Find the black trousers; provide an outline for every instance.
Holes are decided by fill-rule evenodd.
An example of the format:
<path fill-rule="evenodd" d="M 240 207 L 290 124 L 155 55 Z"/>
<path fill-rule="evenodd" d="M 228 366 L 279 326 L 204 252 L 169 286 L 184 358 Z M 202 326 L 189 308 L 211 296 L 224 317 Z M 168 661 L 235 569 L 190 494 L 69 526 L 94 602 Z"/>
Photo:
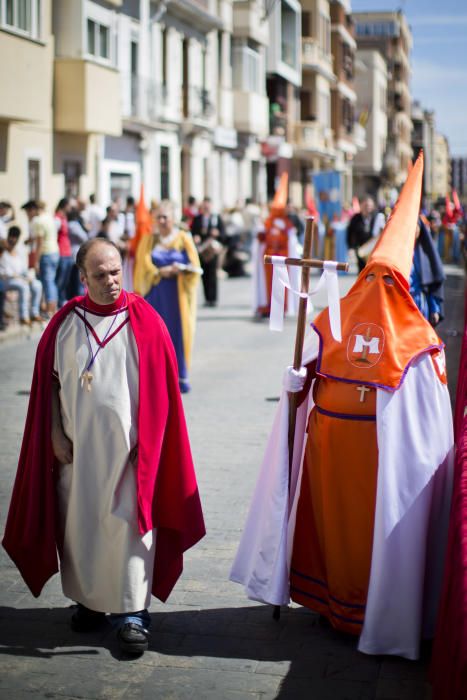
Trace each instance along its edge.
<path fill-rule="evenodd" d="M 205 301 L 208 303 L 217 303 L 217 268 L 218 256 L 216 256 L 208 262 L 201 261 L 201 266 L 203 270 L 203 274 L 202 278 Z"/>

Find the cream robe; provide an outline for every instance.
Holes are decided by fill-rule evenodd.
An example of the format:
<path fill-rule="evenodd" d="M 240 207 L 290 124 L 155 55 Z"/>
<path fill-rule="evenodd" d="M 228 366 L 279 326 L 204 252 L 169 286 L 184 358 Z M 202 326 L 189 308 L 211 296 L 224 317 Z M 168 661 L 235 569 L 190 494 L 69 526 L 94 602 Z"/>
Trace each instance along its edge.
<path fill-rule="evenodd" d="M 56 342 L 54 370 L 60 382 L 60 398 L 63 428 L 73 444 L 73 463 L 61 466 L 57 483 L 63 543 L 60 566 L 63 591 L 66 596 L 93 610 L 114 613 L 132 612 L 147 608 L 150 602 L 155 549 L 155 539 L 152 531 L 142 537 L 138 531 L 135 468 L 129 460 L 129 452 L 137 442 L 137 421 L 139 374 L 138 352 L 134 336 L 129 322 L 100 350 L 90 370 L 93 376 L 91 392 L 81 385 L 80 376 L 87 366 L 91 356 L 84 322 L 75 312 L 71 312 L 60 327 Z M 117 315 L 97 315 L 88 311 L 84 314 L 101 341 L 114 321 L 109 337 L 129 314 L 127 309 Z M 94 354 L 98 346 L 89 329 L 89 337 Z M 76 310 L 83 316 L 82 307 Z"/>

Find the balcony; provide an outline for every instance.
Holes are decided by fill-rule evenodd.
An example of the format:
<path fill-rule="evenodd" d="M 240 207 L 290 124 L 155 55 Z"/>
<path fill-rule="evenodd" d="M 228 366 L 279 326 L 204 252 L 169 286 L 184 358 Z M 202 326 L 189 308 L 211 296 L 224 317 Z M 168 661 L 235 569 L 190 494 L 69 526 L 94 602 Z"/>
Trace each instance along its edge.
<path fill-rule="evenodd" d="M 3 120 L 32 121 L 47 121 L 50 117 L 50 81 L 53 59 L 52 47 L 37 43 L 25 38 L 4 32 L 0 32 L 0 54 L 2 58 L 0 62 L 1 90 L 1 114 Z"/>
<path fill-rule="evenodd" d="M 333 58 L 331 54 L 326 54 L 315 39 L 310 37 L 302 37 L 302 71 L 311 70 L 318 73 L 331 82 L 335 82 L 336 78 L 333 72 Z"/>
<path fill-rule="evenodd" d="M 233 29 L 235 38 L 252 39 L 258 43 L 267 46 L 269 34 L 268 23 L 262 20 L 263 11 L 261 3 L 253 3 L 248 0 L 236 0 L 233 4 Z"/>
<path fill-rule="evenodd" d="M 55 127 L 57 131 L 72 133 L 97 133 L 116 136 L 121 135 L 120 75 L 116 70 L 90 61 L 79 59 L 56 59 L 54 70 L 54 107 Z"/>
<path fill-rule="evenodd" d="M 125 73 L 122 77 L 123 103 L 122 106 L 122 114 L 124 118 L 128 118 L 144 122 L 155 122 L 163 120 L 167 117 L 167 107 L 169 103 L 167 87 L 151 79 Z"/>
<path fill-rule="evenodd" d="M 195 86 L 184 86 L 182 90 L 181 101 L 182 99 L 181 109 L 183 118 L 194 125 L 198 124 L 205 127 L 215 113 L 215 105 L 211 98 L 209 91 L 201 87 Z"/>
<path fill-rule="evenodd" d="M 332 130 L 315 121 L 303 121 L 297 123 L 295 127 L 295 140 L 294 147 L 298 152 L 313 153 L 323 155 L 334 155 L 334 148 Z"/>
<path fill-rule="evenodd" d="M 168 6 L 168 12 L 174 16 L 181 20 L 189 26 L 203 33 L 222 28 L 222 20 L 213 13 L 211 5 L 208 0 L 171 0 L 170 3 L 166 3 Z"/>
<path fill-rule="evenodd" d="M 234 126 L 237 131 L 252 134 L 262 138 L 267 137 L 269 124 L 268 113 L 268 101 L 266 97 L 257 93 L 237 90 L 234 93 Z"/>

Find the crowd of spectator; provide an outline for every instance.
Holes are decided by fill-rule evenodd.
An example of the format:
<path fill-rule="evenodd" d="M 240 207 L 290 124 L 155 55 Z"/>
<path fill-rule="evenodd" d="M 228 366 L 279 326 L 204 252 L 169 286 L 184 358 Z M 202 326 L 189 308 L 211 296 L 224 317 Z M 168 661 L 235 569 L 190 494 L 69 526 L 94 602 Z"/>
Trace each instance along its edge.
<path fill-rule="evenodd" d="M 19 321 L 24 325 L 48 319 L 69 299 L 84 292 L 75 260 L 80 245 L 89 238 L 100 237 L 108 239 L 117 245 L 124 259 L 129 255 L 129 241 L 134 237 L 136 228 L 135 199 L 129 195 L 124 203 L 114 200 L 105 210 L 92 194 L 87 202 L 77 198 L 63 198 L 58 202 L 54 212 L 48 212 L 43 202 L 30 200 L 21 207 L 28 219 L 28 229 L 22 231 L 17 223 L 15 211 L 9 202 L 0 201 L 0 330 L 5 328 L 4 301 L 9 292 L 16 292 Z M 267 206 L 261 206 L 249 198 L 244 204 L 227 209 L 220 214 L 214 211 L 209 196 L 198 202 L 191 195 L 183 208 L 180 225 L 192 233 L 203 271 L 202 282 L 206 306 L 215 306 L 218 300 L 217 279 L 224 274 L 233 277 L 249 274 L 247 264 L 251 257 L 252 243 L 261 232 L 269 211 Z M 286 215 L 295 227 L 299 243 L 303 240 L 305 217 L 310 213 L 316 214 L 317 228 L 313 252 L 315 256 L 346 261 L 350 258 L 356 261 L 360 271 L 384 225 L 388 213 L 382 204 L 378 207 L 372 197 L 365 196 L 356 208 L 344 207 L 341 215 L 330 220 L 306 209 L 299 209 L 288 202 Z M 451 210 L 448 204 L 425 213 L 425 221 L 443 263 L 458 263 L 465 257 L 467 220 L 462 212 Z M 157 227 L 157 203 L 152 201 L 150 211 L 155 231 Z"/>

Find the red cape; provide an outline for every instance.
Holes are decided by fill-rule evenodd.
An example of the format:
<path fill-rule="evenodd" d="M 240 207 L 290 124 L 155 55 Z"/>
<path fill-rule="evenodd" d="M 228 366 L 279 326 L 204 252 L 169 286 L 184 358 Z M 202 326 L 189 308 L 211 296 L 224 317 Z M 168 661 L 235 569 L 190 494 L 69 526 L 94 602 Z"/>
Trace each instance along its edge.
<path fill-rule="evenodd" d="M 197 542 L 206 534 L 178 383 L 178 366 L 172 343 L 166 327 L 161 318 L 143 298 L 128 293 L 130 323 L 136 340 L 139 356 L 138 456 L 137 473 L 138 523 L 140 534 L 157 527 L 157 540 L 152 593 L 162 601 L 166 600 L 183 570 L 183 553 Z M 51 392 L 55 342 L 59 327 L 65 318 L 83 298 L 79 297 L 67 303 L 53 318 L 42 335 L 37 351 L 26 423 L 17 472 L 3 542 L 3 546 L 16 565 L 34 596 L 38 596 L 48 579 L 58 571 L 57 543 L 58 535 L 54 468 L 58 465 L 53 453 L 51 438 Z"/>

